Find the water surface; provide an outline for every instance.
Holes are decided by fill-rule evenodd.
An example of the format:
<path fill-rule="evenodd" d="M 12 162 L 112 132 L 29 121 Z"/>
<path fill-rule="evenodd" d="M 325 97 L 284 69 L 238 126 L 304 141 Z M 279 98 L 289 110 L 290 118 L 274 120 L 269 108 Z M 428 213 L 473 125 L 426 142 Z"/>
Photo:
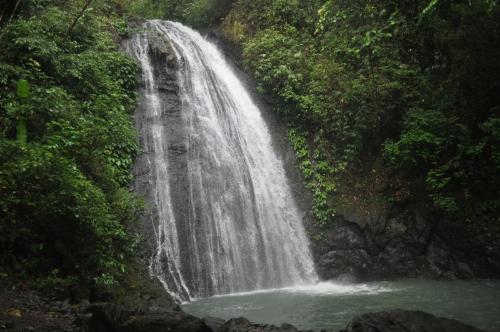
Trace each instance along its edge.
<path fill-rule="evenodd" d="M 254 322 L 275 324 L 290 323 L 301 329 L 344 328 L 350 319 L 359 314 L 370 312 L 397 309 L 422 310 L 444 317 L 453 318 L 489 331 L 500 331 L 500 281 L 485 280 L 481 281 L 443 281 L 405 280 L 392 282 L 377 282 L 361 284 L 345 284 L 329 282 L 320 283 L 312 286 L 302 286 L 227 295 L 201 299 L 183 305 L 184 311 L 199 316 L 211 316 L 227 319 L 235 317 L 245 317 Z"/>

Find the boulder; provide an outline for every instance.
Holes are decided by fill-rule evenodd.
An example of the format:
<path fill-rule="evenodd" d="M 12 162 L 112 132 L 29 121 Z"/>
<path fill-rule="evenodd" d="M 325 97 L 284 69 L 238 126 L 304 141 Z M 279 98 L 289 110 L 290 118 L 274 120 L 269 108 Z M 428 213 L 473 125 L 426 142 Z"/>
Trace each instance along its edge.
<path fill-rule="evenodd" d="M 226 321 L 224 319 L 213 317 L 203 317 L 202 320 L 204 323 L 214 331 L 219 331 L 221 327 L 225 324 Z"/>
<path fill-rule="evenodd" d="M 437 317 L 431 314 L 420 311 L 412 311 L 396 310 L 393 311 L 363 314 L 352 319 L 345 329 L 339 332 L 427 332 L 481 332 L 481 330 L 452 319 Z"/>
<path fill-rule="evenodd" d="M 245 318 L 235 318 L 228 321 L 223 325 L 220 328 L 217 332 L 300 332 L 297 328 L 292 325 L 288 324 L 283 324 L 279 327 L 273 325 L 265 324 L 255 324 L 251 323 Z"/>
<path fill-rule="evenodd" d="M 134 307 L 109 303 L 92 304 L 89 308 L 89 314 L 84 323 L 82 324 L 85 331 L 92 332 L 165 332 L 169 331 L 188 332 L 214 332 L 211 328 L 206 325 L 202 320 L 178 310 L 139 310 Z"/>
<path fill-rule="evenodd" d="M 362 249 L 347 249 L 345 250 L 332 250 L 321 256 L 316 265 L 317 272 L 326 280 L 337 278 L 341 276 L 351 276 L 353 280 L 360 279 L 365 279 L 370 274 L 373 269 L 372 266 L 371 257 Z"/>

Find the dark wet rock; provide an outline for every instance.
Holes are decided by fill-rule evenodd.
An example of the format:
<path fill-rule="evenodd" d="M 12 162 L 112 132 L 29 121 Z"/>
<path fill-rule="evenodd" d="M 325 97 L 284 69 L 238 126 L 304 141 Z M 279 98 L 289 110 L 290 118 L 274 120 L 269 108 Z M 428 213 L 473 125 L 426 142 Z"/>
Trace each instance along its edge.
<path fill-rule="evenodd" d="M 343 332 L 431 332 L 481 332 L 481 330 L 452 319 L 437 317 L 431 314 L 419 311 L 409 311 L 397 310 L 386 312 L 370 313 L 358 316 L 352 319 Z"/>
<path fill-rule="evenodd" d="M 166 68 L 174 69 L 178 66 L 178 61 L 170 43 L 166 38 L 166 37 L 154 31 L 148 31 L 149 35 L 149 52 L 152 59 L 155 62 L 154 67 L 159 71 Z M 160 80 L 165 83 L 171 82 L 175 87 L 177 84 L 175 75 L 170 75 L 167 70 L 167 75 L 155 75 L 155 77 L 160 77 Z"/>
<path fill-rule="evenodd" d="M 284 324 L 279 327 L 273 325 L 265 324 L 258 324 L 250 323 L 250 321 L 245 318 L 235 318 L 226 322 L 217 332 L 299 332 L 299 330 L 292 325 L 288 324 Z"/>
<path fill-rule="evenodd" d="M 48 292 L 39 292 L 30 288 L 18 279 L 16 275 L 10 271 L 3 269 L 0 265 L 0 331 L 5 330 L 15 332 L 29 331 L 46 332 L 69 331 L 75 331 L 76 328 L 73 323 L 77 317 L 80 309 L 79 306 L 68 305 L 68 301 L 63 301 L 63 297 L 57 298 Z M 61 306 L 64 306 L 64 310 L 61 310 Z"/>
<path fill-rule="evenodd" d="M 372 270 L 372 262 L 370 256 L 362 249 L 349 249 L 345 250 L 332 250 L 321 256 L 317 264 L 317 272 L 325 279 L 331 279 L 338 278 L 341 276 L 351 276 L 354 278 L 366 279 Z"/>
<path fill-rule="evenodd" d="M 168 331 L 191 332 L 213 332 L 213 330 L 204 323 L 201 319 L 187 314 L 179 310 L 174 311 L 168 310 L 145 311 L 137 308 L 109 303 L 103 303 L 101 304 L 94 304 L 88 309 L 91 315 L 85 323 L 85 330 L 89 332 L 161 332 Z"/>
<path fill-rule="evenodd" d="M 500 254 L 492 248 L 489 253 L 480 241 L 472 241 L 469 234 L 462 234 L 463 230 L 451 221 L 443 220 L 436 220 L 437 216 L 431 214 L 421 207 L 414 207 L 391 217 L 382 214 L 368 219 L 353 215 L 336 217 L 326 230 L 320 230 L 323 235 L 320 239 L 311 239 L 313 253 L 319 276 L 325 279 L 333 279 L 345 275 L 350 275 L 352 279 L 360 281 L 420 277 L 436 279 L 466 279 L 475 277 L 488 278 L 500 276 Z M 490 247 L 497 248 L 498 242 Z M 319 231 L 313 228 L 312 233 Z"/>
<path fill-rule="evenodd" d="M 221 327 L 225 324 L 226 321 L 224 319 L 213 317 L 205 317 L 201 319 L 204 323 L 214 331 L 219 331 Z"/>
<path fill-rule="evenodd" d="M 142 240 L 137 253 L 138 261 L 148 262 L 155 253 L 156 240 L 155 230 L 159 221 L 156 193 L 152 175 L 156 172 L 155 165 L 151 161 L 155 159 L 154 132 L 149 129 L 152 122 L 163 131 L 169 140 L 164 142 L 162 149 L 168 155 L 169 165 L 169 175 L 172 191 L 177 193 L 171 197 L 175 216 L 183 220 L 189 213 L 186 202 L 189 198 L 187 175 L 187 166 L 186 153 L 188 148 L 185 143 L 185 129 L 181 106 L 181 99 L 179 95 L 179 86 L 177 80 L 177 70 L 180 62 L 166 37 L 150 30 L 148 39 L 149 45 L 149 53 L 156 84 L 158 88 L 162 106 L 161 111 L 161 123 L 148 112 L 149 105 L 141 101 L 134 114 L 136 126 L 139 133 L 139 143 L 141 152 L 136 158 L 133 171 L 134 177 L 133 191 L 148 201 L 147 207 L 138 226 L 137 232 L 141 234 Z M 144 85 L 138 90 L 139 94 L 144 94 Z M 168 278 L 170 272 L 166 269 L 163 274 Z M 168 268 L 168 263 L 163 265 Z M 123 43 L 127 45 L 127 40 Z M 185 294 L 180 295 L 185 298 Z"/>

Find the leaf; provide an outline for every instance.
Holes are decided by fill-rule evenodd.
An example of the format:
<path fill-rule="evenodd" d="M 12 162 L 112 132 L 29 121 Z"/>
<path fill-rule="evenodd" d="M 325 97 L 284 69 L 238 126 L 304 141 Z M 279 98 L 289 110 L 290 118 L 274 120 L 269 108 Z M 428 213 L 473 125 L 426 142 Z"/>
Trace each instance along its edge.
<path fill-rule="evenodd" d="M 26 98 L 29 96 L 30 92 L 29 82 L 28 81 L 24 79 L 20 79 L 17 83 L 17 93 L 18 97 L 22 98 Z"/>
<path fill-rule="evenodd" d="M 15 308 L 11 308 L 9 309 L 5 312 L 6 314 L 6 315 L 14 317 L 21 317 L 22 315 L 21 310 Z"/>
<path fill-rule="evenodd" d="M 27 140 L 27 124 L 25 119 L 21 118 L 17 120 L 16 127 L 17 139 L 19 143 L 26 144 Z"/>
<path fill-rule="evenodd" d="M 428 15 L 435 10 L 435 9 L 439 3 L 439 0 L 431 0 L 429 4 L 424 8 L 420 15 L 420 17 L 419 22 Z"/>

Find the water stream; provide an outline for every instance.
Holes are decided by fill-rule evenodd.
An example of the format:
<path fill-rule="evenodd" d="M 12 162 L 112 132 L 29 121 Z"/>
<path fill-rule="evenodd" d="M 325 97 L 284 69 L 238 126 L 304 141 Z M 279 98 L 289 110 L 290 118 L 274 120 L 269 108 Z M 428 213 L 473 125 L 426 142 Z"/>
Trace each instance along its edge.
<path fill-rule="evenodd" d="M 156 228 L 156 252 L 151 261 L 151 273 L 159 278 L 169 292 L 177 298 L 183 300 L 222 294 L 314 283 L 316 277 L 309 247 L 302 222 L 303 214 L 294 202 L 283 164 L 274 151 L 270 132 L 258 108 L 219 50 L 195 31 L 178 23 L 154 20 L 145 24 L 147 32 L 135 35 L 130 48 L 141 64 L 144 84 L 144 102 L 149 121 L 142 128 L 141 136 L 148 137 L 148 148 L 153 150 L 151 181 L 156 190 L 155 203 L 158 224 Z M 168 124 L 169 110 L 163 102 L 150 52 L 151 37 L 170 40 L 179 63 L 177 78 L 181 103 L 181 122 Z M 175 135 L 169 136 L 169 125 L 183 127 Z M 179 153 L 170 159 L 172 149 Z"/>

